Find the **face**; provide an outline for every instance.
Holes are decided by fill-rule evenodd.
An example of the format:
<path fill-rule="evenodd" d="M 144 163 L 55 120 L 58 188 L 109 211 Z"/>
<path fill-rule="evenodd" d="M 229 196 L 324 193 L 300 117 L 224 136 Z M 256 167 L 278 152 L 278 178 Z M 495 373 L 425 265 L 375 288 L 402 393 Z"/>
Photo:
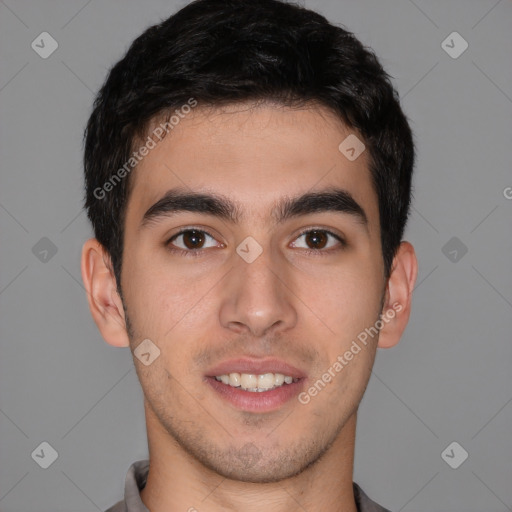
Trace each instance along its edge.
<path fill-rule="evenodd" d="M 378 321 L 385 287 L 377 198 L 371 184 L 366 151 L 352 162 L 337 148 L 351 132 L 321 107 L 300 110 L 266 105 L 192 111 L 140 162 L 132 177 L 133 181 L 127 207 L 121 284 L 132 350 L 147 338 L 161 352 L 148 366 L 134 359 L 145 397 L 149 437 L 158 430 L 207 467 L 224 476 L 243 481 L 268 482 L 294 476 L 321 457 L 343 431 L 349 419 L 353 418 L 368 382 L 378 339 L 371 338 L 349 359 L 345 356 L 360 333 Z"/>

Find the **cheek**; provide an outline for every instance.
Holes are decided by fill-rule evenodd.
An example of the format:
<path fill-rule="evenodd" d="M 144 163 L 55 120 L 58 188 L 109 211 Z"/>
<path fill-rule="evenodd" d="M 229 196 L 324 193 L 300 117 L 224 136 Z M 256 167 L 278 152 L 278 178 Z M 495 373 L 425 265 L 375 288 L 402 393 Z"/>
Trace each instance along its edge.
<path fill-rule="evenodd" d="M 324 397 L 318 402 L 330 403 L 334 406 L 345 401 L 356 403 L 362 395 L 367 384 L 375 355 L 377 336 L 369 336 L 365 330 L 374 325 L 379 316 L 381 291 L 382 284 L 371 271 L 362 272 L 360 267 L 356 270 L 339 269 L 336 278 L 332 278 L 327 281 L 322 293 L 309 296 L 307 300 L 311 302 L 328 329 L 321 329 L 326 335 L 318 340 L 318 349 L 322 355 L 320 364 L 316 368 L 310 385 L 313 385 L 312 395 L 318 394 Z"/>
<path fill-rule="evenodd" d="M 334 269 L 320 281 L 316 280 L 316 286 L 305 287 L 304 292 L 308 298 L 307 300 L 312 304 L 333 331 L 344 338 L 349 334 L 354 334 L 354 330 L 369 322 L 374 322 L 378 316 L 382 289 L 382 281 L 378 279 L 375 271 L 368 264 L 368 268 L 357 266 Z"/>
<path fill-rule="evenodd" d="M 169 328 L 173 323 L 174 316 L 178 314 L 179 305 L 182 304 L 182 295 L 179 291 L 182 286 L 178 283 L 172 283 L 171 279 L 159 270 L 156 265 L 135 264 L 135 258 L 129 258 L 123 270 L 124 278 L 123 292 L 131 321 L 136 333 L 151 339 L 161 337 L 165 327 Z"/>
<path fill-rule="evenodd" d="M 168 267 L 154 265 L 135 265 L 129 269 L 129 279 L 127 279 L 126 302 L 128 306 L 128 312 L 135 331 L 138 335 L 152 339 L 158 345 L 164 348 L 176 345 L 181 346 L 194 333 L 200 332 L 207 319 L 211 320 L 212 311 L 206 311 L 208 302 L 204 297 L 215 284 L 215 275 L 196 278 L 177 272 L 171 272 Z"/>

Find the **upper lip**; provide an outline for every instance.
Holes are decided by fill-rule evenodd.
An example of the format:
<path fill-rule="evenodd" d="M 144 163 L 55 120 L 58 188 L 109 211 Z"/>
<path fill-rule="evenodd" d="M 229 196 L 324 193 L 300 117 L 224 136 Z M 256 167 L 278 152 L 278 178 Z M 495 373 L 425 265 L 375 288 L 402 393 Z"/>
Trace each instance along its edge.
<path fill-rule="evenodd" d="M 239 358 L 224 361 L 207 371 L 207 376 L 212 377 L 224 375 L 232 373 L 242 373 L 259 375 L 269 373 L 278 373 L 298 379 L 305 377 L 305 373 L 293 366 L 281 360 L 268 358 L 263 359 Z"/>

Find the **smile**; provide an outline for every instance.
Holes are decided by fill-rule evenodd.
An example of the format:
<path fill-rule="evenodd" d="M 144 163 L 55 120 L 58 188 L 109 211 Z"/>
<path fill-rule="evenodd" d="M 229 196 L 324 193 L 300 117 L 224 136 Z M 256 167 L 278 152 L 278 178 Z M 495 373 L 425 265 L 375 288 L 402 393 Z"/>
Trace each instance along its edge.
<path fill-rule="evenodd" d="M 232 372 L 234 373 L 220 375 L 215 377 L 216 380 L 232 387 L 251 392 L 263 392 L 275 389 L 282 386 L 291 384 L 298 381 L 300 379 L 278 373 L 253 374 Z"/>

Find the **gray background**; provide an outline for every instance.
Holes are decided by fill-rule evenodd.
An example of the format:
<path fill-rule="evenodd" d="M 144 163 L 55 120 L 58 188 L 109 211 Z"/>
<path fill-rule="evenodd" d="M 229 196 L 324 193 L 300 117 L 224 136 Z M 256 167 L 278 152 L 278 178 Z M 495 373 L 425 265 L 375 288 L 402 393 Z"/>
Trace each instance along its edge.
<path fill-rule="evenodd" d="M 410 323 L 398 347 L 378 351 L 373 375 L 360 408 L 354 478 L 373 499 L 395 512 L 430 511 L 499 512 L 512 509 L 512 342 L 512 232 L 511 145 L 512 123 L 512 6 L 510 0 L 413 1 L 310 0 L 304 3 L 351 30 L 375 51 L 393 78 L 415 133 L 418 151 L 414 206 L 406 236 L 416 247 L 420 267 Z M 5 512 L 80 512 L 104 510 L 122 497 L 126 471 L 132 462 L 147 456 L 142 396 L 129 350 L 112 348 L 102 340 L 89 314 L 79 268 L 81 245 L 92 234 L 82 207 L 82 134 L 95 94 L 108 71 L 142 30 L 172 14 L 184 1 L 4 1 L 0 1 L 0 97 L 2 186 L 0 190 L 1 266 L 0 282 L 1 328 L 0 388 L 0 511 Z M 60 46 L 48 59 L 42 59 L 30 46 L 42 31 L 48 31 Z M 470 454 L 458 469 L 452 469 L 440 455 L 455 440 Z M 467 50 L 454 60 L 440 44 L 455 30 L 470 44 Z M 30 455 L 45 440 L 59 453 L 49 469 L 42 469 Z M 461 41 L 447 42 L 457 50 Z"/>

